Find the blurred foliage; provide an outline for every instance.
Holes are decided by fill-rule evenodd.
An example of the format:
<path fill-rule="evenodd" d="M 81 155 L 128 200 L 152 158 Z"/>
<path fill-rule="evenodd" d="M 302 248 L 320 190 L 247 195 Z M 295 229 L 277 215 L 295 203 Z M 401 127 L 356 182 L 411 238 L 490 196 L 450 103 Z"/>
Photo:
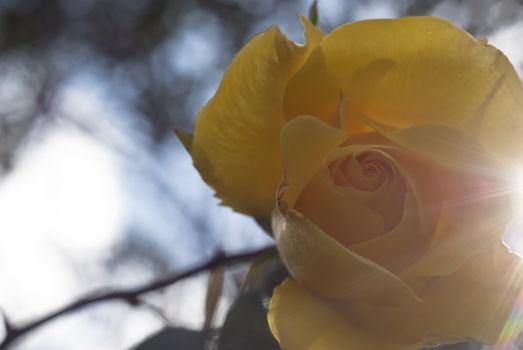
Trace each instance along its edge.
<path fill-rule="evenodd" d="M 217 344 L 217 350 L 242 350 L 246 349 L 259 350 L 278 350 L 279 346 L 272 335 L 268 326 L 267 315 L 267 307 L 274 288 L 282 282 L 288 275 L 286 270 L 276 252 L 270 252 L 265 255 L 261 256 L 252 263 L 243 283 L 242 290 L 229 310 L 227 316 L 216 340 Z"/>
<path fill-rule="evenodd" d="M 270 332 L 267 319 L 267 308 L 273 289 L 283 281 L 288 275 L 277 254 L 271 252 L 253 261 L 244 281 L 242 290 L 228 310 L 223 326 L 217 329 L 210 328 L 211 323 L 208 318 L 213 316 L 206 315 L 205 328 L 201 331 L 192 331 L 184 329 L 168 327 L 153 335 L 137 346 L 134 350 L 171 350 L 175 349 L 194 350 L 207 350 L 211 349 L 220 350 L 279 350 L 278 344 Z M 222 292 L 223 270 L 219 269 L 210 274 L 208 286 L 207 301 L 211 300 L 212 315 Z"/>
<path fill-rule="evenodd" d="M 252 262 L 248 271 L 245 276 L 241 290 L 244 292 L 253 292 L 258 293 L 265 297 L 270 297 L 274 288 L 285 279 L 288 275 L 285 267 L 280 259 L 276 250 L 274 250 L 259 257 Z"/>
<path fill-rule="evenodd" d="M 311 23 L 317 26 L 319 18 L 318 5 L 318 1 L 316 0 L 314 0 L 310 6 L 309 8 L 308 17 Z"/>
<path fill-rule="evenodd" d="M 0 5 L 0 74 L 5 78 L 8 74 L 24 75 L 23 95 L 0 107 L 1 131 L 0 159 L 5 168 L 11 162 L 8 153 L 17 147 L 21 138 L 34 126 L 36 118 L 47 122 L 54 117 L 50 111 L 60 85 L 70 74 L 93 65 L 103 64 L 109 72 L 108 80 L 119 79 L 118 83 L 125 83 L 125 88 L 111 92 L 117 94 L 134 88 L 137 92 L 128 103 L 148 125 L 148 131 L 154 140 L 161 142 L 171 131 L 174 125 L 190 128 L 197 110 L 215 87 L 216 82 L 232 56 L 255 32 L 264 29 L 263 23 L 293 22 L 297 26 L 297 15 L 310 9 L 311 16 L 316 18 L 322 3 L 286 0 L 259 2 L 251 0 L 204 0 L 182 1 L 150 0 L 118 0 L 112 1 L 90 0 L 1 0 Z M 468 9 L 470 19 L 467 30 L 481 31 L 517 18 L 518 12 L 511 9 L 517 1 L 469 1 L 446 1 Z M 443 1 L 425 1 L 403 0 L 396 3 L 400 15 L 412 15 L 427 14 Z M 203 57 L 196 57 L 195 67 L 190 67 L 192 55 L 207 55 L 196 45 L 191 46 L 190 40 L 200 40 L 206 36 L 214 41 L 210 63 Z M 363 1 L 340 2 L 340 21 L 349 21 Z M 504 6 L 496 6 L 496 18 L 487 20 L 485 13 L 499 3 Z M 342 23 L 331 23 L 327 17 L 320 24 L 328 30 Z M 0 102 L 5 94 L 0 85 Z M 6 134 L 12 138 L 6 141 Z"/>
<path fill-rule="evenodd" d="M 278 344 L 271 334 L 267 321 L 267 312 L 260 294 L 250 292 L 240 295 L 232 306 L 227 316 L 220 335 L 218 346 L 218 350 L 242 350 L 246 349 L 259 350 L 279 350 Z"/>
<path fill-rule="evenodd" d="M 311 18 L 317 18 L 323 6 L 334 6 L 332 1 L 321 2 L 284 0 L 260 2 L 252 0 L 204 0 L 182 1 L 152 0 L 1 0 L 0 5 L 0 75 L 4 79 L 0 86 L 0 161 L 4 170 L 9 169 L 16 149 L 30 131 L 59 117 L 54 109 L 62 84 L 72 75 L 101 65 L 106 74 L 105 79 L 115 87 L 111 92 L 118 99 L 125 98 L 125 103 L 147 126 L 142 129 L 156 144 L 171 136 L 172 126 L 180 126 L 190 130 L 197 111 L 214 90 L 222 72 L 234 54 L 252 35 L 265 28 L 271 23 L 292 24 L 293 29 L 299 27 L 297 15 L 310 9 Z M 467 20 L 466 26 L 469 31 L 482 33 L 497 26 L 519 19 L 520 13 L 514 9 L 521 1 L 458 0 L 454 1 L 436 1 L 402 0 L 393 3 L 400 16 L 427 14 L 445 4 L 450 4 L 448 12 L 463 12 Z M 333 23 L 329 16 L 323 16 L 321 25 L 327 31 L 340 24 L 351 20 L 361 7 L 377 5 L 381 2 L 339 1 L 339 23 Z M 13 97 L 13 89 L 19 92 Z"/>

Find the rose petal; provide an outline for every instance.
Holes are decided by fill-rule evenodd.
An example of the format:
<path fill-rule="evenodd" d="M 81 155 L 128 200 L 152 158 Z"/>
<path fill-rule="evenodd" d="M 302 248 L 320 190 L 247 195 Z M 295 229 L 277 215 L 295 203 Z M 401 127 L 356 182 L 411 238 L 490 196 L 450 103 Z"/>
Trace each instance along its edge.
<path fill-rule="evenodd" d="M 444 167 L 463 172 L 481 174 L 491 177 L 496 176 L 501 177 L 502 170 L 511 170 L 515 168 L 512 162 L 506 163 L 502 162 L 499 158 L 489 152 L 475 139 L 465 132 L 456 128 L 440 125 L 420 125 L 402 129 L 389 127 L 384 124 L 363 116 L 359 118 L 368 124 L 385 137 L 407 149 L 437 163 Z"/>
<path fill-rule="evenodd" d="M 341 92 L 337 84 L 329 75 L 326 69 L 325 59 L 321 50 L 316 48 L 311 54 L 304 66 L 297 72 L 289 82 L 286 88 L 283 103 L 286 117 L 289 119 L 302 115 L 312 115 L 321 119 L 333 126 L 339 126 L 339 112 Z"/>
<path fill-rule="evenodd" d="M 430 230 L 435 241 L 420 260 L 408 267 L 407 273 L 415 273 L 423 275 L 443 275 L 452 273 L 472 256 L 485 249 L 489 249 L 490 245 L 499 239 L 513 214 L 510 189 L 515 185 L 506 184 L 514 164 L 507 165 L 496 160 L 474 139 L 462 131 L 451 127 L 428 125 L 416 126 L 403 129 L 394 129 L 370 120 L 371 125 L 384 136 L 399 145 L 421 156 L 417 159 L 406 157 L 400 152 L 390 151 L 402 166 L 416 196 L 424 231 Z M 363 255 L 375 259 L 371 254 L 357 250 Z M 379 253 L 380 242 L 368 242 L 378 248 Z"/>
<path fill-rule="evenodd" d="M 453 235 L 449 232 L 449 238 L 439 242 L 429 249 L 422 257 L 422 258 L 411 265 L 401 274 L 404 275 L 410 275 L 412 274 L 424 276 L 433 276 L 448 275 L 454 273 L 465 262 L 475 255 L 489 250 L 492 245 L 498 240 L 503 231 L 501 229 L 490 234 L 479 235 L 474 238 L 476 232 L 466 229 L 467 221 L 463 220 L 462 224 L 466 231 L 462 234 Z"/>
<path fill-rule="evenodd" d="M 419 302 L 419 300 L 410 288 L 397 277 L 374 262 L 355 254 L 325 233 L 317 226 L 293 209 L 289 209 L 283 214 L 279 209 L 273 213 L 273 227 L 280 254 L 292 276 L 302 284 L 322 297 L 337 300 L 361 300 L 376 304 L 406 304 Z"/>
<path fill-rule="evenodd" d="M 523 328 L 523 323 L 518 308 L 523 300 L 521 293 L 523 282 L 523 267 L 521 258 L 512 254 L 498 241 L 489 250 L 475 256 L 454 273 L 447 276 L 424 278 L 411 277 L 408 281 L 424 302 L 413 306 L 400 308 L 379 306 L 360 303 L 340 307 L 353 317 L 355 323 L 364 324 L 373 331 L 407 338 L 426 334 L 425 345 L 430 345 L 474 339 L 491 344 L 510 338 L 514 338 Z"/>
<path fill-rule="evenodd" d="M 301 193 L 299 198 L 294 207 L 298 211 L 317 225 L 330 236 L 337 240 L 341 244 L 347 246 L 356 242 L 366 241 L 385 234 L 385 227 L 384 220 L 380 213 L 366 203 L 367 201 L 376 202 L 376 195 L 356 190 L 353 188 L 348 188 L 351 193 L 339 190 L 332 185 L 332 181 L 329 174 L 322 176 L 323 171 L 312 179 Z M 367 197 L 373 197 L 369 201 Z"/>
<path fill-rule="evenodd" d="M 279 200 L 279 208 L 273 213 L 273 230 L 282 256 L 294 277 L 323 296 L 339 299 L 358 298 L 378 303 L 397 303 L 407 300 L 415 303 L 416 297 L 409 288 L 396 277 L 375 263 L 353 253 L 325 233 L 317 226 L 292 209 L 297 198 L 307 184 L 320 169 L 328 153 L 342 143 L 346 138 L 345 132 L 330 126 L 318 119 L 310 116 L 302 116 L 287 123 L 282 130 L 282 155 L 285 180 Z"/>
<path fill-rule="evenodd" d="M 301 116 L 292 120 L 285 124 L 281 131 L 282 165 L 285 183 L 285 202 L 292 207 L 302 190 L 320 169 L 328 152 L 335 148 L 345 141 L 347 134 L 342 130 L 330 126 L 317 118 L 310 116 Z"/>
<path fill-rule="evenodd" d="M 322 37 L 320 31 L 305 20 L 307 44 L 304 48 L 287 39 L 275 26 L 255 37 L 241 49 L 227 70 L 216 94 L 200 113 L 196 123 L 192 155 L 195 165 L 207 183 L 216 190 L 216 195 L 227 205 L 238 211 L 256 216 L 269 216 L 274 204 L 274 196 L 281 176 L 279 138 L 280 129 L 284 122 L 282 106 L 284 88 L 289 79 L 302 65 L 312 49 L 317 46 Z"/>
<path fill-rule="evenodd" d="M 413 192 L 409 191 L 406 196 L 403 208 L 403 217 L 399 224 L 390 232 L 384 236 L 353 245 L 348 248 L 353 252 L 369 259 L 394 272 L 399 271 L 407 266 L 420 257 L 426 250 L 432 237 L 426 234 L 421 226 L 420 217 L 417 204 Z"/>
<path fill-rule="evenodd" d="M 504 328 L 523 286 L 523 265 L 520 257 L 512 253 L 499 241 L 491 246 L 489 250 L 472 258 L 454 274 L 447 277 L 434 278 L 429 280 L 423 291 L 418 291 L 425 302 L 424 312 L 421 317 L 431 321 L 431 333 L 435 335 L 452 335 L 456 337 L 471 338 L 490 344 L 496 343 Z M 518 316 L 518 330 L 522 329 L 520 317 Z M 520 332 L 513 328 L 514 335 Z"/>
<path fill-rule="evenodd" d="M 394 20 L 372 20 L 353 23 L 342 26 L 325 37 L 320 46 L 325 58 L 330 76 L 337 80 L 347 100 L 347 129 L 350 133 L 352 125 L 359 113 L 392 127 L 402 128 L 425 124 L 433 124 L 456 127 L 467 131 L 490 150 L 510 160 L 522 159 L 523 135 L 523 87 L 512 65 L 500 51 L 482 41 L 478 41 L 446 20 L 429 17 L 408 17 Z"/>
<path fill-rule="evenodd" d="M 446 275 L 454 272 L 466 261 L 480 252 L 492 249 L 492 244 L 500 240 L 506 227 L 513 215 L 513 210 L 510 195 L 504 187 L 495 183 L 489 183 L 490 178 L 455 172 L 446 173 L 440 173 L 442 184 L 447 184 L 441 190 L 444 194 L 437 223 L 433 231 L 433 243 L 418 261 L 408 267 L 406 274 L 413 273 L 427 276 L 440 275 Z"/>
<path fill-rule="evenodd" d="M 388 233 L 390 225 L 396 226 L 404 214 L 404 194 L 405 190 L 404 177 L 396 162 L 385 151 L 386 147 L 370 145 L 351 145 L 337 148 L 328 153 L 320 171 L 307 185 L 301 193 L 295 208 L 309 219 L 319 226 L 327 233 L 345 246 L 350 246 L 358 242 L 365 242 Z M 337 161 L 349 158 L 355 162 L 354 159 L 365 154 L 377 159 L 391 168 L 392 174 L 383 174 L 383 182 L 379 187 L 372 190 L 361 190 L 354 185 L 348 186 L 341 186 L 335 185 L 333 175 L 329 167 Z M 412 240 L 421 233 L 417 229 L 410 232 Z M 411 214 L 417 214 L 416 210 Z M 336 172 L 342 171 L 337 168 Z"/>
<path fill-rule="evenodd" d="M 338 312 L 334 305 L 308 292 L 291 279 L 287 279 L 278 287 L 274 290 L 269 313 L 269 323 L 271 330 L 280 343 L 283 350 L 323 350 L 327 349 L 332 350 L 360 349 L 371 350 L 418 350 L 420 344 L 409 345 L 405 344 L 399 344 L 389 339 L 378 337 L 374 334 L 366 332 L 357 325 L 351 324 L 348 319 Z"/>

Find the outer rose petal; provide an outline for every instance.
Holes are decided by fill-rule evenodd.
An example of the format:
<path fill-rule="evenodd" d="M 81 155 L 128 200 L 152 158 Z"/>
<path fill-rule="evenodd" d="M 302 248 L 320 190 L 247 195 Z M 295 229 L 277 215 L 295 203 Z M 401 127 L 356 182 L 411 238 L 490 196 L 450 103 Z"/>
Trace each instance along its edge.
<path fill-rule="evenodd" d="M 283 94 L 286 83 L 304 62 L 313 48 L 317 46 L 322 36 L 320 31 L 305 20 L 307 46 L 301 46 L 287 39 L 275 26 L 253 38 L 237 55 L 226 72 L 216 94 L 201 112 L 196 122 L 194 142 L 191 153 L 196 166 L 207 183 L 216 190 L 216 195 L 227 205 L 238 211 L 255 216 L 269 216 L 274 204 L 274 197 L 281 174 L 280 165 L 279 133 L 284 121 L 282 106 Z"/>
<path fill-rule="evenodd" d="M 393 274 L 374 262 L 354 253 L 329 236 L 318 227 L 294 210 L 288 210 L 284 215 L 276 210 L 273 219 L 273 228 L 281 257 L 293 277 L 309 289 L 322 297 L 340 301 L 361 300 L 372 304 L 389 305 L 408 305 L 420 302 L 416 295 L 406 284 Z"/>
<path fill-rule="evenodd" d="M 519 314 L 515 320 L 508 319 L 516 306 L 516 302 L 522 298 L 521 289 L 523 282 L 523 268 L 521 258 L 509 252 L 499 241 L 490 251 L 478 254 L 454 273 L 447 276 L 428 278 L 411 276 L 408 281 L 424 302 L 409 308 L 384 307 L 365 303 L 357 303 L 345 306 L 345 311 L 355 324 L 362 324 L 371 332 L 377 332 L 385 336 L 410 339 L 425 335 L 425 345 L 430 345 L 474 339 L 491 344 L 496 343 L 504 333 L 509 332 L 512 338 L 523 329 L 523 325 Z"/>
<path fill-rule="evenodd" d="M 279 341 L 283 350 L 345 350 L 350 349 L 381 350 L 415 350 L 419 349 L 420 344 L 401 344 L 395 343 L 389 339 L 380 338 L 371 333 L 367 333 L 356 325 L 351 324 L 347 318 L 336 310 L 335 305 L 327 302 L 304 289 L 291 279 L 287 279 L 279 287 L 274 290 L 269 313 L 269 324 L 272 332 Z"/>
<path fill-rule="evenodd" d="M 430 320 L 430 334 L 436 337 L 441 336 L 452 336 L 463 339 L 472 338 L 490 344 L 497 342 L 522 290 L 523 280 L 523 267 L 521 257 L 511 254 L 500 241 L 496 244 L 490 246 L 490 250 L 473 257 L 454 274 L 449 276 L 429 279 L 420 294 L 425 302 L 425 307 L 420 318 Z M 516 327 L 521 331 L 521 319 Z"/>
<path fill-rule="evenodd" d="M 289 119 L 302 115 L 312 115 L 321 119 L 333 126 L 339 126 L 340 122 L 339 117 L 340 101 L 341 91 L 335 80 L 328 73 L 323 53 L 320 49 L 316 49 L 311 54 L 304 66 L 297 72 L 289 82 L 285 90 L 283 105 L 286 116 Z"/>
<path fill-rule="evenodd" d="M 361 114 L 392 127 L 402 128 L 426 124 L 433 124 L 456 127 L 465 130 L 478 139 L 487 149 L 511 160 L 522 158 L 523 140 L 522 136 L 523 88 L 513 67 L 500 51 L 482 41 L 477 41 L 467 33 L 444 20 L 430 17 L 409 17 L 395 20 L 374 20 L 358 22 L 342 26 L 325 37 L 320 46 L 324 56 L 330 76 L 336 79 L 348 102 L 346 126 L 350 133 L 353 125 L 358 129 L 357 115 Z"/>

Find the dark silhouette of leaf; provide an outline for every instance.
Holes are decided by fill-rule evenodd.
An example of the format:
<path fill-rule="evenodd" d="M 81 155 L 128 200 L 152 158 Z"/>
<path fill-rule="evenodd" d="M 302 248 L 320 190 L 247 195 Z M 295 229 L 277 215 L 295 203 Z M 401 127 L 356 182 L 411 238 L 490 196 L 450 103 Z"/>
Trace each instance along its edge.
<path fill-rule="evenodd" d="M 219 341 L 218 350 L 280 350 L 277 342 L 272 335 L 268 326 L 267 317 L 267 311 L 263 304 L 263 299 L 258 293 L 246 293 L 239 296 L 229 311 L 222 329 Z"/>
<path fill-rule="evenodd" d="M 164 329 L 148 338 L 143 342 L 135 347 L 134 350 L 205 350 L 205 344 L 209 335 L 209 331 L 198 331 L 181 328 L 164 328 Z"/>

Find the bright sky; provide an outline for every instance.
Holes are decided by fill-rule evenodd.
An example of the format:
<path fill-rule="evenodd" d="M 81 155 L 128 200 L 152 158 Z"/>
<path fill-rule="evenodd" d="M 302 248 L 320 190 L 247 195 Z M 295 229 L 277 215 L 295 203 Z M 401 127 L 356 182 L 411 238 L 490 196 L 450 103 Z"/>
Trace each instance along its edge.
<path fill-rule="evenodd" d="M 117 150 L 66 122 L 59 122 L 35 136 L 25 148 L 14 170 L 1 180 L 0 187 L 0 273 L 8 283 L 0 288 L 0 304 L 13 321 L 22 321 L 60 306 L 82 293 L 101 286 L 140 283 L 151 277 L 150 271 L 140 266 L 122 270 L 116 278 L 110 280 L 99 265 L 112 254 L 111 246 L 123 236 L 130 225 L 135 225 L 152 235 L 144 238 L 160 244 L 178 266 L 186 266 L 209 256 L 213 251 L 202 251 L 200 246 L 193 244 L 185 218 L 172 207 L 165 213 L 159 207 L 151 188 L 151 179 L 143 178 L 139 168 L 143 166 L 159 172 L 155 167 L 163 167 L 165 180 L 189 210 L 207 215 L 210 232 L 225 231 L 215 241 L 222 247 L 234 250 L 266 244 L 270 241 L 249 218 L 234 214 L 228 209 L 220 206 L 192 166 L 190 158 L 181 148 L 174 136 L 167 149 L 159 154 L 159 163 L 148 158 L 139 139 L 126 131 L 129 114 L 107 98 L 107 89 L 92 72 L 72 78 L 59 97 L 58 112 L 79 111 L 74 117 L 76 121 L 100 131 L 117 144 Z M 112 305 L 99 307 L 56 324 L 23 344 L 23 349 L 39 349 L 43 341 L 56 349 L 125 349 L 159 327 L 161 323 L 144 310 L 136 311 Z M 202 323 L 205 277 L 201 277 L 173 289 L 176 300 L 184 300 L 179 307 L 173 307 L 174 320 L 179 325 L 199 327 Z M 68 332 L 73 332 L 87 341 L 81 345 L 70 346 Z M 130 153 L 132 158 L 123 158 L 119 152 Z"/>

